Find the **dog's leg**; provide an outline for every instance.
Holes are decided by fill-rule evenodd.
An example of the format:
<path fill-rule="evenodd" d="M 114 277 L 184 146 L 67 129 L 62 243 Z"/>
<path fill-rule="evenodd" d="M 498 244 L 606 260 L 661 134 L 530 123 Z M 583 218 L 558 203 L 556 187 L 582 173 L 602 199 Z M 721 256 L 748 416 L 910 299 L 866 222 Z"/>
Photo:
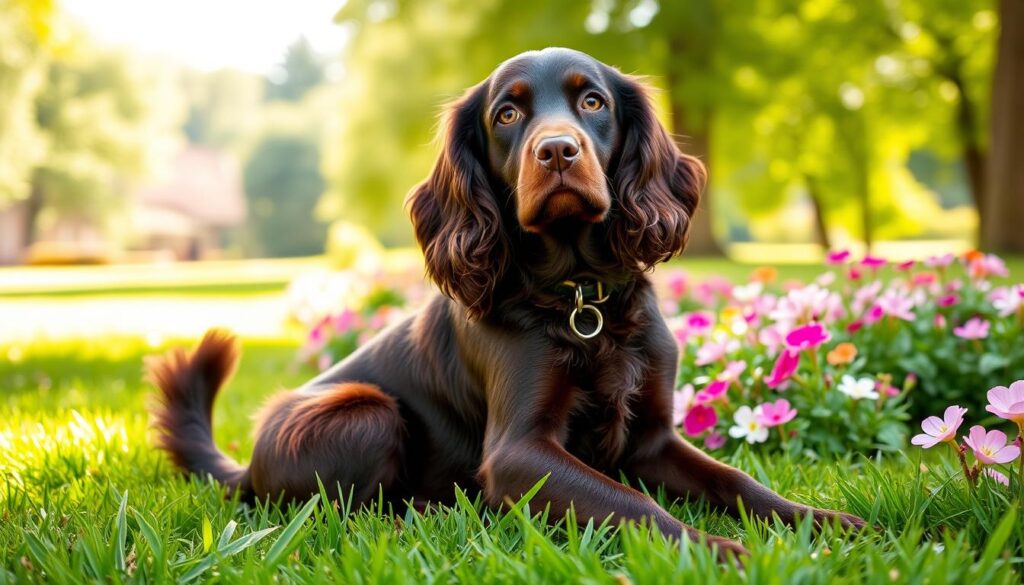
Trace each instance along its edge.
<path fill-rule="evenodd" d="M 650 498 L 609 478 L 584 464 L 553 441 L 538 438 L 518 440 L 515 444 L 498 448 L 486 458 L 480 472 L 486 498 L 490 505 L 497 506 L 519 497 L 531 489 L 538 480 L 550 473 L 546 482 L 533 500 L 541 505 L 550 504 L 553 511 L 561 515 L 572 506 L 581 522 L 593 519 L 598 522 L 610 517 L 620 521 L 647 521 L 658 526 L 662 533 L 678 538 L 686 534 L 693 542 L 703 538 L 709 546 L 717 547 L 719 556 L 724 560 L 744 556 L 749 553 L 739 542 L 705 534 L 677 520 Z"/>
<path fill-rule="evenodd" d="M 626 466 L 627 475 L 640 480 L 651 490 L 662 484 L 670 496 L 682 498 L 703 497 L 713 505 L 723 507 L 734 515 L 738 513 L 740 500 L 747 511 L 758 517 L 767 518 L 777 515 L 786 523 L 792 524 L 800 517 L 811 515 L 819 526 L 837 517 L 844 526 L 860 529 L 866 525 L 865 521 L 851 514 L 814 508 L 788 500 L 755 480 L 744 472 L 717 461 L 682 439 L 672 429 L 666 429 L 651 440 Z"/>
<path fill-rule="evenodd" d="M 348 498 L 351 489 L 354 506 L 375 498 L 380 488 L 387 491 L 399 473 L 403 448 L 403 425 L 396 401 L 372 384 L 346 383 L 323 388 L 283 394 L 273 399 L 263 411 L 250 467 L 253 490 L 258 497 L 283 495 L 287 498 L 305 498 L 317 492 L 317 476 L 332 496 L 340 486 L 341 496 Z"/>

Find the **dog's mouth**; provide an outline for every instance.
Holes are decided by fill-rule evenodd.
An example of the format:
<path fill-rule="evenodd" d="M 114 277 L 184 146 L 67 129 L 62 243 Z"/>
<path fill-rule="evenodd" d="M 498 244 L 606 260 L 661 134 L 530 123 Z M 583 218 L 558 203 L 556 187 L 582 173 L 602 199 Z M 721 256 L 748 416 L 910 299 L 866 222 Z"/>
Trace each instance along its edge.
<path fill-rule="evenodd" d="M 609 204 L 605 202 L 606 198 L 600 195 L 562 185 L 556 188 L 546 195 L 540 197 L 529 220 L 522 224 L 527 231 L 540 232 L 554 223 L 564 224 L 569 220 L 576 220 L 583 223 L 593 224 L 603 221 L 609 209 Z"/>

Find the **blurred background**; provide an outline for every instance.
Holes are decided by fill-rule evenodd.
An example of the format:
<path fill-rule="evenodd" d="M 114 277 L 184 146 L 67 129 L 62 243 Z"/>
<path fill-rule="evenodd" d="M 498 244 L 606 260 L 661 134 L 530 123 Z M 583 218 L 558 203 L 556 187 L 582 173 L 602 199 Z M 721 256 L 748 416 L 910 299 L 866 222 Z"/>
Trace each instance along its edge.
<path fill-rule="evenodd" d="M 645 0 L 538 1 L 534 0 L 309 0 L 298 2 L 107 0 L 0 0 L 0 265 L 117 264 L 101 273 L 10 269 L 0 272 L 0 293 L 28 295 L 41 290 L 80 291 L 98 285 L 129 290 L 154 284 L 249 287 L 256 292 L 314 268 L 391 263 L 407 267 L 418 262 L 402 198 L 429 171 L 438 150 L 433 137 L 440 107 L 517 52 L 556 45 L 577 48 L 627 72 L 646 75 L 655 88 L 662 118 L 684 150 L 705 160 L 711 180 L 687 253 L 764 264 L 818 261 L 824 249 L 852 247 L 898 257 L 980 248 L 1005 255 L 1024 251 L 1024 2 L 1017 0 L 707 0 L 696 2 Z M 249 258 L 300 258 L 248 264 Z M 170 270 L 171 263 L 195 260 L 189 268 Z"/>

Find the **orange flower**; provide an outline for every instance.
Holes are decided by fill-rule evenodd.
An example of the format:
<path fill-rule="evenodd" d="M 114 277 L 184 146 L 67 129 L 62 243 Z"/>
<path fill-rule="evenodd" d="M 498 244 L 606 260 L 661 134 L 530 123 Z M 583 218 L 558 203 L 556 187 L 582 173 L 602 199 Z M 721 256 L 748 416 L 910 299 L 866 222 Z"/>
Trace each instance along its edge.
<path fill-rule="evenodd" d="M 768 283 L 774 282 L 778 276 L 778 272 L 776 268 L 769 266 L 763 266 L 755 269 L 752 273 L 751 280 L 755 282 Z"/>
<path fill-rule="evenodd" d="M 974 249 L 969 251 L 964 254 L 964 259 L 969 263 L 971 263 L 981 259 L 984 257 L 984 253 L 978 250 Z"/>
<path fill-rule="evenodd" d="M 828 352 L 827 357 L 828 363 L 833 366 L 837 366 L 850 364 L 856 357 L 858 352 L 856 346 L 852 343 L 848 342 L 844 342 L 839 344 L 832 350 Z"/>

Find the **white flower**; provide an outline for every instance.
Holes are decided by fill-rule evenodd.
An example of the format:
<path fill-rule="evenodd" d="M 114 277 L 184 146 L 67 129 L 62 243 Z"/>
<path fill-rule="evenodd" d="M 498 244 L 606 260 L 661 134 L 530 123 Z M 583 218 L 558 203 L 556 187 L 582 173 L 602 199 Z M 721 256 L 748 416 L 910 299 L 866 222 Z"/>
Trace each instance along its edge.
<path fill-rule="evenodd" d="M 839 391 L 847 395 L 854 400 L 865 399 L 879 399 L 879 394 L 875 391 L 876 383 L 872 378 L 863 378 L 857 379 L 850 375 L 844 375 L 838 387 Z"/>
<path fill-rule="evenodd" d="M 735 425 L 729 429 L 729 435 L 734 438 L 744 438 L 749 443 L 761 443 L 766 441 L 768 437 L 768 429 L 758 421 L 761 411 L 761 405 L 752 410 L 749 406 L 740 406 L 734 414 L 734 421 Z"/>
<path fill-rule="evenodd" d="M 764 286 L 762 282 L 753 282 L 746 285 L 735 286 L 732 291 L 732 295 L 735 300 L 741 303 L 747 303 L 751 302 L 759 296 L 763 292 Z"/>

